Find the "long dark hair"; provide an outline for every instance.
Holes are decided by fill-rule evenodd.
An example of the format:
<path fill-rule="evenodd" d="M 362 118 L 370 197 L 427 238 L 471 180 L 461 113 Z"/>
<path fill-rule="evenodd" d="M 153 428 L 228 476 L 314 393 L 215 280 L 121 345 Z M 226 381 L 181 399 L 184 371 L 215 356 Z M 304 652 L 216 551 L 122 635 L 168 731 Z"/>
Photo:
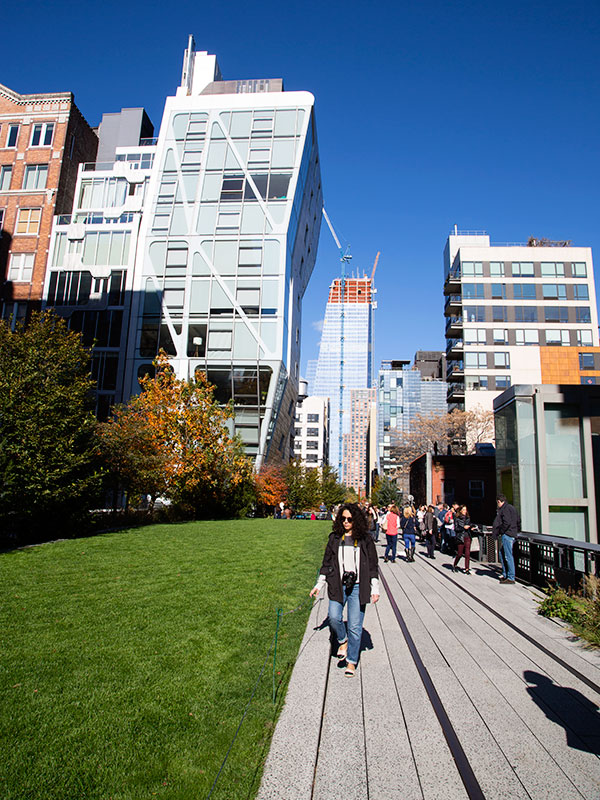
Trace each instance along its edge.
<path fill-rule="evenodd" d="M 342 513 L 346 511 L 350 512 L 353 521 L 352 530 L 353 538 L 358 540 L 365 539 L 368 534 L 367 521 L 366 516 L 361 507 L 355 503 L 344 503 L 339 509 L 333 525 L 333 533 L 338 537 L 343 537 L 345 533 L 342 520 Z"/>

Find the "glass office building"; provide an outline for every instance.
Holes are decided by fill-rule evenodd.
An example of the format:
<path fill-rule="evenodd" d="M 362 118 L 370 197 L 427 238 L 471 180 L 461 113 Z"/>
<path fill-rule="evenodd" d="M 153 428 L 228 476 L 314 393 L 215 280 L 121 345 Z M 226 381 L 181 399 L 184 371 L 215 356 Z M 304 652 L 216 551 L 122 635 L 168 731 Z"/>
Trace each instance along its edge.
<path fill-rule="evenodd" d="M 341 280 L 335 280 L 331 285 L 325 315 L 318 359 L 313 385 L 314 395 L 330 397 L 330 420 L 329 461 L 341 477 L 343 456 L 343 436 L 350 432 L 351 389 L 368 389 L 372 383 L 372 364 L 374 291 L 371 278 L 346 278 L 342 299 Z"/>

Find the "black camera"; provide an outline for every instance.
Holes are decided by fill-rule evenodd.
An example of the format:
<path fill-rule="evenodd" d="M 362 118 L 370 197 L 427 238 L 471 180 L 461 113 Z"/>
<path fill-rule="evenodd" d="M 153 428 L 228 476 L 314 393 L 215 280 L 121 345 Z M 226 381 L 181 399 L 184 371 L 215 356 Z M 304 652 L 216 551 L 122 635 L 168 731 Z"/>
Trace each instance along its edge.
<path fill-rule="evenodd" d="M 342 583 L 349 595 L 352 591 L 357 579 L 357 574 L 353 571 L 344 571 L 342 578 Z"/>

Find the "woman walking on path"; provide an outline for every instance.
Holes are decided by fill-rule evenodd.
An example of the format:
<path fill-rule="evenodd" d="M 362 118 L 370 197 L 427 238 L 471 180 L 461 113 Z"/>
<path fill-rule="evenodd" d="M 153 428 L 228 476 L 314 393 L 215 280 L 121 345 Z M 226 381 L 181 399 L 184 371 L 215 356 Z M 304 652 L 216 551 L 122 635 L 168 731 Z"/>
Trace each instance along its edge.
<path fill-rule="evenodd" d="M 425 522 L 425 516 L 427 509 L 426 505 L 420 505 L 416 513 L 417 523 L 417 530 L 420 542 L 424 541 L 426 531 Z"/>
<path fill-rule="evenodd" d="M 437 534 L 438 522 L 433 505 L 429 505 L 424 517 L 425 531 L 425 536 L 427 547 L 427 554 L 430 559 L 435 559 L 435 550 Z"/>
<path fill-rule="evenodd" d="M 469 569 L 470 563 L 471 535 L 471 523 L 467 508 L 464 504 L 458 511 L 455 518 L 455 531 L 457 546 L 457 554 L 454 560 L 452 570 L 456 573 L 458 563 L 463 555 L 465 560 L 465 574 L 471 574 Z"/>
<path fill-rule="evenodd" d="M 414 562 L 414 557 L 416 541 L 416 532 L 417 524 L 413 511 L 410 507 L 406 507 L 403 512 L 403 516 L 400 521 L 404 541 L 406 561 L 409 562 Z"/>
<path fill-rule="evenodd" d="M 386 519 L 387 526 L 386 529 L 386 536 L 387 544 L 384 555 L 384 561 L 388 562 L 388 553 L 391 553 L 391 560 L 394 564 L 396 556 L 398 532 L 399 528 L 399 511 L 396 505 L 390 504 L 388 507 L 388 513 Z"/>
<path fill-rule="evenodd" d="M 347 660 L 346 675 L 354 675 L 359 655 L 366 603 L 371 602 L 376 603 L 379 598 L 378 566 L 375 545 L 367 529 L 367 521 L 364 513 L 356 503 L 342 504 L 338 512 L 326 547 L 318 581 L 310 593 L 311 597 L 317 596 L 327 583 L 329 600 L 329 622 L 339 646 L 336 657 Z M 342 620 L 343 608 L 348 603 L 348 625 Z"/>

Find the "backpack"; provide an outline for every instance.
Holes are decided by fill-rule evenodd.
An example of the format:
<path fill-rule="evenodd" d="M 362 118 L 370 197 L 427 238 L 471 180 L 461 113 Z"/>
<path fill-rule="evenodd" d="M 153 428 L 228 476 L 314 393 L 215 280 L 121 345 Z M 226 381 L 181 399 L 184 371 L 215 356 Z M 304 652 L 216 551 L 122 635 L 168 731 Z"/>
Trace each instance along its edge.
<path fill-rule="evenodd" d="M 453 513 L 451 509 L 449 509 L 446 513 L 444 517 L 444 523 L 446 524 L 450 524 L 454 521 Z"/>

